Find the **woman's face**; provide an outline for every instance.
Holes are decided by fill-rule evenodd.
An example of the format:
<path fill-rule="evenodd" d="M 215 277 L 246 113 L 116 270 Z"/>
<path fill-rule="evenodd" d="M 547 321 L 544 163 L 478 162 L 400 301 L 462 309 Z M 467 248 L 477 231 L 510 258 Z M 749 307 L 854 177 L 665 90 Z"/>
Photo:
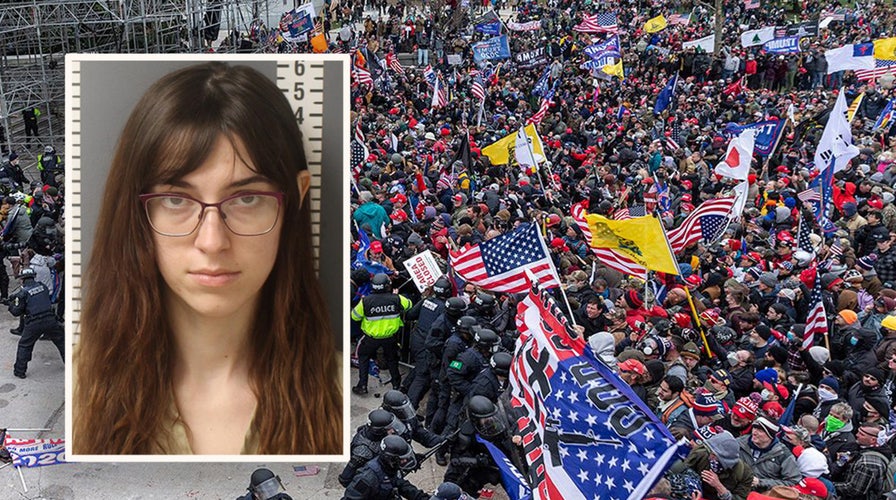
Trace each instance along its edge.
<path fill-rule="evenodd" d="M 166 303 L 172 313 L 217 318 L 225 318 L 241 312 L 252 313 L 261 288 L 271 272 L 276 258 L 282 225 L 282 213 L 278 217 L 273 229 L 267 233 L 255 236 L 239 236 L 230 231 L 223 221 L 221 212 L 215 208 L 206 208 L 199 227 L 187 236 L 171 237 L 153 233 L 158 267 L 166 285 L 163 291 Z M 215 203 L 235 194 L 251 191 L 280 191 L 273 183 L 256 173 L 245 162 L 249 157 L 239 140 L 230 141 L 222 135 L 200 168 L 171 184 L 154 185 L 150 192 L 186 194 L 205 203 Z"/>

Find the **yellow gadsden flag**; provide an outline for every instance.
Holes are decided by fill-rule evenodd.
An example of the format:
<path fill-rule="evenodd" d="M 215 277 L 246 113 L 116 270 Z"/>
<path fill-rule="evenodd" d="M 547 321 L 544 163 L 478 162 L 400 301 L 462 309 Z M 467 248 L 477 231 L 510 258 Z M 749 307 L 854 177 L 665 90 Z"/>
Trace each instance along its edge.
<path fill-rule="evenodd" d="M 622 220 L 613 220 L 599 215 L 589 214 L 587 219 L 592 237 L 591 246 L 598 248 L 610 248 L 622 253 L 647 269 L 675 275 L 679 274 L 677 264 L 668 244 L 659 218 L 650 215 Z"/>
<path fill-rule="evenodd" d="M 873 43 L 874 46 L 873 55 L 875 59 L 884 60 L 896 60 L 896 37 L 891 37 L 889 38 L 875 40 Z"/>
<path fill-rule="evenodd" d="M 514 131 L 503 138 L 481 149 L 482 155 L 487 156 L 493 165 L 506 165 L 510 163 L 510 159 L 515 157 L 515 150 L 516 146 L 515 142 L 517 133 Z M 525 134 L 531 139 L 532 149 L 534 154 L 544 157 L 544 153 L 541 141 L 536 131 L 534 124 L 530 124 L 525 127 Z"/>
<path fill-rule="evenodd" d="M 644 30 L 648 33 L 655 33 L 661 31 L 667 27 L 667 22 L 664 16 L 662 14 L 649 20 L 645 23 Z"/>
<path fill-rule="evenodd" d="M 624 71 L 623 66 L 622 59 L 619 59 L 617 63 L 613 64 L 609 64 L 602 67 L 603 72 L 611 76 L 617 76 L 620 80 L 624 80 Z"/>

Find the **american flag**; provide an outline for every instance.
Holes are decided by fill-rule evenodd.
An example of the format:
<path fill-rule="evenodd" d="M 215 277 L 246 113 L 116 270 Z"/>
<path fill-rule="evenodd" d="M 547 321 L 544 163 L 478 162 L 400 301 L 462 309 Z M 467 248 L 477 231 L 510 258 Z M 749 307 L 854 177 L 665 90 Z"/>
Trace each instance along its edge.
<path fill-rule="evenodd" d="M 525 222 L 512 232 L 488 240 L 474 246 L 450 253 L 450 262 L 452 267 L 461 278 L 486 290 L 509 293 L 518 293 L 526 291 L 529 287 L 526 275 L 527 270 L 543 282 L 545 287 L 559 286 L 560 282 L 552 263 L 549 253 L 538 231 L 537 225 Z"/>
<path fill-rule="evenodd" d="M 437 76 L 435 85 L 433 87 L 433 94 L 431 100 L 431 108 L 443 107 L 447 106 L 448 102 L 447 90 L 442 80 L 441 76 Z"/>
<path fill-rule="evenodd" d="M 774 247 L 777 243 L 777 239 L 776 230 L 774 226 L 772 226 L 769 230 L 769 235 L 767 241 L 769 245 L 769 246 Z"/>
<path fill-rule="evenodd" d="M 568 498 L 644 498 L 652 486 L 672 463 L 686 452 L 648 407 L 616 373 L 595 358 L 582 337 L 576 336 L 560 308 L 547 291 L 534 283 L 527 296 L 517 307 L 516 325 L 519 332 L 509 376 L 512 406 L 521 413 L 518 423 L 525 449 L 525 459 L 528 465 L 533 500 Z"/>
<path fill-rule="evenodd" d="M 615 12 L 607 12 L 594 15 L 585 15 L 581 23 L 575 26 L 573 30 L 581 32 L 594 33 L 618 33 L 617 16 Z"/>
<path fill-rule="evenodd" d="M 350 146 L 350 161 L 352 173 L 355 179 L 359 178 L 366 160 L 369 155 L 369 151 L 365 143 L 364 136 L 359 118 L 356 122 L 353 133 L 354 136 Z"/>
<path fill-rule="evenodd" d="M 839 239 L 835 239 L 830 247 L 830 252 L 831 256 L 835 257 L 843 255 L 843 247 Z"/>
<path fill-rule="evenodd" d="M 373 80 L 371 74 L 367 69 L 356 66 L 352 66 L 352 75 L 356 84 L 360 85 L 373 85 Z"/>
<path fill-rule="evenodd" d="M 481 101 L 485 99 L 486 93 L 485 85 L 482 79 L 481 74 L 477 71 L 473 76 L 473 82 L 471 88 L 471 92 L 475 97 Z"/>
<path fill-rule="evenodd" d="M 395 54 L 390 52 L 386 56 L 386 62 L 389 68 L 390 68 L 398 74 L 404 77 L 405 73 L 405 70 L 398 59 Z"/>
<path fill-rule="evenodd" d="M 545 95 L 542 99 L 539 109 L 535 114 L 531 116 L 527 122 L 528 123 L 540 124 L 543 119 L 547 113 L 551 103 L 554 93 L 554 88 L 551 88 Z"/>
<path fill-rule="evenodd" d="M 814 250 L 810 236 L 812 233 L 810 223 L 803 217 L 801 217 L 797 233 L 797 241 L 798 249 L 810 253 L 814 253 Z"/>
<path fill-rule="evenodd" d="M 591 247 L 591 249 L 599 261 L 609 268 L 613 269 L 626 275 L 634 276 L 643 279 L 647 279 L 647 270 L 626 256 L 612 249 Z M 591 233 L 586 218 L 587 213 L 580 202 L 572 206 L 571 214 L 576 224 L 583 233 L 583 237 L 586 242 L 590 242 L 592 239 Z"/>
<path fill-rule="evenodd" d="M 800 201 L 804 203 L 817 202 L 821 202 L 821 194 L 815 189 L 810 188 L 805 190 L 798 193 L 797 196 Z"/>
<path fill-rule="evenodd" d="M 896 61 L 892 60 L 883 60 L 875 58 L 875 68 L 870 70 L 864 69 L 855 70 L 855 74 L 858 80 L 873 80 L 889 73 L 892 74 L 896 74 Z"/>
<path fill-rule="evenodd" d="M 668 232 L 668 239 L 674 253 L 680 253 L 685 247 L 702 239 L 708 244 L 718 238 L 727 225 L 729 215 L 735 203 L 735 197 L 725 197 L 705 201 L 686 218 L 680 226 Z"/>
<path fill-rule="evenodd" d="M 806 320 L 806 324 L 802 346 L 804 350 L 812 346 L 816 335 L 825 335 L 828 331 L 827 319 L 822 297 L 822 290 L 821 277 L 816 269 L 816 274 L 815 283 L 809 298 L 810 310 Z"/>
<path fill-rule="evenodd" d="M 665 145 L 667 149 L 671 152 L 677 151 L 680 147 L 679 143 L 674 140 L 672 136 L 665 138 Z"/>
<path fill-rule="evenodd" d="M 636 205 L 631 207 L 619 209 L 613 213 L 612 218 L 616 220 L 623 220 L 635 217 L 641 217 L 646 215 L 646 210 L 645 206 L 641 205 Z"/>
<path fill-rule="evenodd" d="M 691 15 L 689 14 L 673 14 L 668 17 L 667 22 L 669 26 L 679 24 L 685 26 L 689 24 Z"/>

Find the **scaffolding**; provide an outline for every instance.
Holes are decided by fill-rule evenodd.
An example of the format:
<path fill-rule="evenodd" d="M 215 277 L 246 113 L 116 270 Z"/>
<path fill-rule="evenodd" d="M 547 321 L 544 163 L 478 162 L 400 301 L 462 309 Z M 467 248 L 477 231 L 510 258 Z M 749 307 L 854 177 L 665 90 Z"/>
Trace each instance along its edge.
<path fill-rule="evenodd" d="M 37 157 L 47 146 L 54 146 L 60 156 L 64 151 L 64 55 L 69 52 L 112 53 L 180 53 L 253 51 L 253 47 L 245 42 L 245 35 L 254 29 L 276 23 L 282 11 L 306 2 L 278 0 L 42 0 L 5 2 L 0 9 L 0 117 L 2 157 L 13 151 L 19 155 L 28 172 L 36 163 Z M 33 123 L 32 115 L 38 123 L 36 137 L 26 122 Z"/>

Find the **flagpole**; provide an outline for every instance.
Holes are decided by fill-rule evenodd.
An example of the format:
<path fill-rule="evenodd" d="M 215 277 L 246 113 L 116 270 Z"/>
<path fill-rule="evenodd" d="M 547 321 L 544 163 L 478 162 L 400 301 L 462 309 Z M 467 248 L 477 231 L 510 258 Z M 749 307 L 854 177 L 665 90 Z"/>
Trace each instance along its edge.
<path fill-rule="evenodd" d="M 543 250 L 548 257 L 548 262 L 552 272 L 557 280 L 561 294 L 567 307 L 570 316 L 570 320 L 574 326 L 578 326 L 575 321 L 574 315 L 563 285 L 563 283 L 555 266 L 554 265 L 550 252 L 546 244 L 545 240 L 540 231 L 537 231 L 539 240 Z M 532 222 L 537 224 L 537 220 Z"/>

